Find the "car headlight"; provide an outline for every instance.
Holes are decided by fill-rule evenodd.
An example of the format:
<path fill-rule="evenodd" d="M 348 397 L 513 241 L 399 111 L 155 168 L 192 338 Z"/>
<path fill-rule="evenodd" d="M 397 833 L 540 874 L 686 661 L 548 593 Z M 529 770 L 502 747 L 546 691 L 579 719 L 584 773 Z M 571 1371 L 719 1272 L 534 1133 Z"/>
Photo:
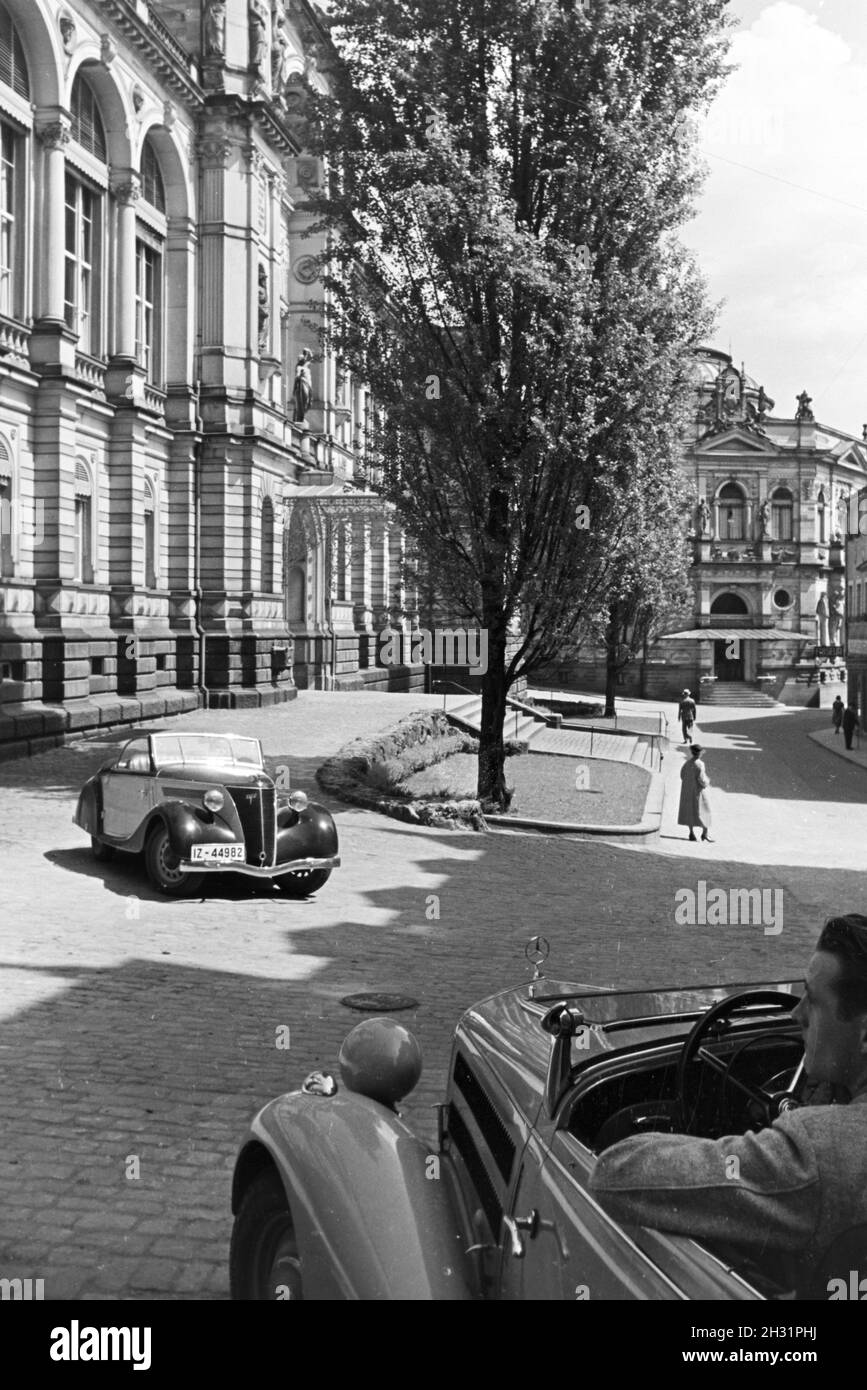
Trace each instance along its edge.
<path fill-rule="evenodd" d="M 210 789 L 205 792 L 203 799 L 204 804 L 210 811 L 217 812 L 221 810 L 224 804 L 224 796 L 222 792 L 216 789 Z"/>
<path fill-rule="evenodd" d="M 308 804 L 308 799 L 306 794 L 301 791 L 293 791 L 288 798 L 288 805 L 297 812 L 305 810 Z"/>

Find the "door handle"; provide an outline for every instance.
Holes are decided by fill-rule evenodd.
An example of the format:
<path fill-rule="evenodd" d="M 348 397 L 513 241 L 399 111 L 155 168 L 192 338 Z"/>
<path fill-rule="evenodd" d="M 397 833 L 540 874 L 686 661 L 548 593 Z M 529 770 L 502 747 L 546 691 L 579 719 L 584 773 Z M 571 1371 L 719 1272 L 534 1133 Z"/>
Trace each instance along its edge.
<path fill-rule="evenodd" d="M 504 1214 L 502 1220 L 509 1233 L 511 1241 L 511 1248 L 510 1252 L 513 1258 L 520 1259 L 524 1257 L 525 1250 L 520 1231 L 526 1230 L 532 1240 L 539 1227 L 539 1212 L 533 1208 L 527 1217 L 514 1217 Z"/>

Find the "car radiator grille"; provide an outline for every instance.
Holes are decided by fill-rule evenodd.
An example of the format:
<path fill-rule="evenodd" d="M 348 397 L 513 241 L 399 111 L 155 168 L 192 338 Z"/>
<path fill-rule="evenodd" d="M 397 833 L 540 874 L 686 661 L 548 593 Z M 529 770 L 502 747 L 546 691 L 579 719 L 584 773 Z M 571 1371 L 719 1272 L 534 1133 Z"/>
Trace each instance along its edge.
<path fill-rule="evenodd" d="M 247 864 L 257 866 L 272 866 L 275 861 L 276 831 L 276 794 L 274 790 L 231 786 L 227 789 L 233 797 L 245 839 Z"/>

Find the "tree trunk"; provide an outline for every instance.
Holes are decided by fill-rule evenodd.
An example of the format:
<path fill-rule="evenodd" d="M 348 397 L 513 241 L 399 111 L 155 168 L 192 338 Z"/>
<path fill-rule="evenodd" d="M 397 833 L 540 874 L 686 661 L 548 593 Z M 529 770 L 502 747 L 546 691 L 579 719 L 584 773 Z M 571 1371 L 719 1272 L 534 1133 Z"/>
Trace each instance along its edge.
<path fill-rule="evenodd" d="M 484 810 L 499 812 L 507 810 L 510 798 L 507 793 L 505 775 L 504 726 L 506 712 L 505 637 L 489 633 L 490 641 L 487 670 L 482 677 L 482 710 L 480 731 L 477 794 Z"/>
<path fill-rule="evenodd" d="M 606 678 L 605 701 L 605 717 L 612 717 L 616 716 L 616 677 L 618 672 L 617 657 L 617 648 L 618 626 L 615 611 L 612 609 L 606 635 Z"/>

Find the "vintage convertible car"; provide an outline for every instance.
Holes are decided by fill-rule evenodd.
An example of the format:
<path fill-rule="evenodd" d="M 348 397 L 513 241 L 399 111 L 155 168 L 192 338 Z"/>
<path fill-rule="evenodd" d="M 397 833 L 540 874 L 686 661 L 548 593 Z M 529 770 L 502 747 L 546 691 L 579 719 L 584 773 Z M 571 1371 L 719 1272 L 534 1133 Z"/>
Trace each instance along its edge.
<path fill-rule="evenodd" d="M 392 1018 L 367 1019 L 347 1036 L 339 1058 L 340 1078 L 314 1072 L 299 1089 L 269 1102 L 254 1119 L 236 1160 L 232 1192 L 231 1288 L 234 1299 L 539 1299 L 742 1300 L 827 1297 L 827 1268 L 815 1269 L 805 1285 L 778 1259 L 619 1223 L 604 1211 L 588 1186 L 596 1154 L 624 1136 L 656 1129 L 714 1137 L 760 1127 L 797 1103 L 804 1086 L 801 1031 L 789 1016 L 799 996 L 782 983 L 615 993 L 540 979 L 478 1004 L 463 1016 L 455 1031 L 446 1101 L 439 1106 L 438 1143 L 429 1148 L 399 1118 L 394 1104 L 411 1090 L 422 1068 L 419 1047 L 411 1033 Z M 836 1251 L 828 1259 L 848 1260 L 851 1253 Z"/>
<path fill-rule="evenodd" d="M 257 878 L 273 879 L 288 896 L 303 897 L 321 888 L 339 863 L 337 833 L 331 814 L 300 791 L 280 790 L 265 770 L 259 740 L 247 737 L 183 732 L 142 734 L 132 739 L 82 787 L 73 821 L 90 834 L 94 858 L 105 861 L 117 851 L 144 852 L 149 878 L 160 891 L 174 896 L 199 889 L 206 874 L 234 872 Z"/>

